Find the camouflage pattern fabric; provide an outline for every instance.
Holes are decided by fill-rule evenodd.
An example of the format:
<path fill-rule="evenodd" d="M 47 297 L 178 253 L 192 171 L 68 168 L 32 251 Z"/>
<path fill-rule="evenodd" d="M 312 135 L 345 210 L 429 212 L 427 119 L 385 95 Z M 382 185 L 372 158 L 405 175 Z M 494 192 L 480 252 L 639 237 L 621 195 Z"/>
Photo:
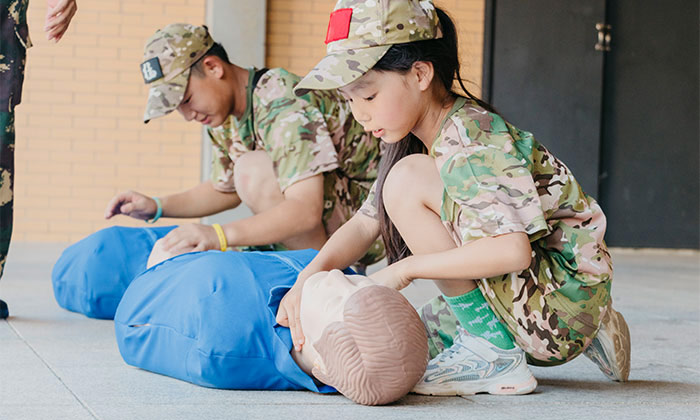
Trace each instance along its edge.
<path fill-rule="evenodd" d="M 339 0 L 331 14 L 326 38 L 327 48 L 327 55 L 309 72 L 295 89 L 296 95 L 302 95 L 313 89 L 333 89 L 347 85 L 360 77 L 374 66 L 392 45 L 403 43 L 440 38 L 442 34 L 439 25 L 439 20 L 432 0 Z"/>
<path fill-rule="evenodd" d="M 26 49 L 31 46 L 26 19 L 28 0 L 0 0 L 0 112 L 12 112 L 15 106 L 21 102 L 21 96 L 26 56 Z"/>
<path fill-rule="evenodd" d="M 209 51 L 214 44 L 206 26 L 197 26 L 189 24 L 175 23 L 158 30 L 145 44 L 141 71 L 145 83 L 150 86 L 147 106 L 143 118 L 145 122 L 172 112 L 182 102 L 189 78 L 191 66 Z"/>
<path fill-rule="evenodd" d="M 14 150 L 15 146 L 14 109 L 21 101 L 21 96 L 26 56 L 26 49 L 31 46 L 27 28 L 26 15 L 29 0 L 0 0 L 0 278 L 3 273 L 11 238 L 13 223 Z"/>
<path fill-rule="evenodd" d="M 516 128 L 497 115 L 464 98 L 458 98 L 430 151 L 445 187 L 440 218 L 458 247 L 476 239 L 523 231 L 528 234 L 533 251 L 532 263 L 528 270 L 480 280 L 479 287 L 494 311 L 513 336 L 516 344 L 527 353 L 532 363 L 557 364 L 570 360 L 582 352 L 596 335 L 609 300 L 612 275 L 612 262 L 603 239 L 607 221 L 597 203 L 583 192 L 570 171 L 529 133 Z M 451 344 L 457 322 L 444 300 L 436 298 L 420 310 L 431 342 L 431 352 L 438 352 Z M 377 217 L 373 190 L 360 211 L 371 217 Z"/>
<path fill-rule="evenodd" d="M 356 122 L 346 101 L 336 91 L 321 91 L 298 97 L 294 96 L 292 89 L 299 82 L 299 77 L 282 69 L 270 69 L 259 79 L 254 89 L 247 89 L 247 108 L 240 120 L 232 116 L 221 126 L 207 129 L 213 145 L 212 182 L 216 189 L 223 192 L 235 192 L 233 177 L 236 160 L 244 153 L 255 150 L 264 150 L 270 157 L 282 192 L 294 183 L 319 174 L 324 174 L 324 201 L 323 222 L 329 236 L 353 215 L 366 198 L 370 187 L 376 178 L 380 152 L 380 142 L 368 133 Z M 385 253 L 379 239 L 362 261 L 368 264 L 378 261 Z M 248 86 L 252 86 L 252 81 L 255 71 L 251 68 Z"/>
<path fill-rule="evenodd" d="M 9 249 L 13 225 L 13 196 L 14 166 L 14 112 L 0 112 L 0 276 L 1 278 Z"/>

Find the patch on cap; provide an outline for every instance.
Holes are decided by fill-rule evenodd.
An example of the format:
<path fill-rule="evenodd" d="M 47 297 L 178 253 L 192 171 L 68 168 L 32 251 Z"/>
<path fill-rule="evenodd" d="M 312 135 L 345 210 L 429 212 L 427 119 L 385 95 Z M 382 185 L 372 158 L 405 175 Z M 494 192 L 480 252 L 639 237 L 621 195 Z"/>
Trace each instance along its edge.
<path fill-rule="evenodd" d="M 338 40 L 347 39 L 349 35 L 350 23 L 353 11 L 352 8 L 337 9 L 331 13 L 325 43 L 327 44 Z"/>
<path fill-rule="evenodd" d="M 163 77 L 162 71 L 158 57 L 154 57 L 146 61 L 141 64 L 141 70 L 143 78 L 145 83 L 148 84 Z"/>

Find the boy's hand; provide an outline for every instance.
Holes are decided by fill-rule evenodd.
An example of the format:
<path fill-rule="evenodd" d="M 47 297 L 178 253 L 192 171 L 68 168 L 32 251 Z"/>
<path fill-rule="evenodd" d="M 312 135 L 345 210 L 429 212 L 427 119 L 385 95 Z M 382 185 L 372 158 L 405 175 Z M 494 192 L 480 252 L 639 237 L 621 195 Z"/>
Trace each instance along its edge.
<path fill-rule="evenodd" d="M 44 30 L 49 41 L 53 39 L 56 43 L 60 40 L 68 28 L 72 19 L 77 11 L 77 5 L 75 0 L 47 0 L 47 11 Z"/>
<path fill-rule="evenodd" d="M 212 226 L 200 224 L 185 224 L 169 232 L 162 240 L 162 246 L 164 250 L 178 255 L 183 253 L 203 251 L 216 249 L 220 249 L 220 244 L 216 232 Z"/>
<path fill-rule="evenodd" d="M 109 219 L 114 216 L 120 214 L 132 217 L 136 219 L 145 220 L 151 219 L 155 214 L 157 210 L 157 204 L 152 198 L 134 191 L 127 191 L 116 195 L 110 200 L 105 211 L 105 219 Z"/>
<path fill-rule="evenodd" d="M 290 329 L 291 336 L 295 351 L 300 351 L 305 342 L 305 338 L 303 332 L 300 319 L 301 299 L 301 295 L 304 281 L 298 278 L 297 281 L 281 300 L 276 318 L 276 322 L 281 325 Z"/>

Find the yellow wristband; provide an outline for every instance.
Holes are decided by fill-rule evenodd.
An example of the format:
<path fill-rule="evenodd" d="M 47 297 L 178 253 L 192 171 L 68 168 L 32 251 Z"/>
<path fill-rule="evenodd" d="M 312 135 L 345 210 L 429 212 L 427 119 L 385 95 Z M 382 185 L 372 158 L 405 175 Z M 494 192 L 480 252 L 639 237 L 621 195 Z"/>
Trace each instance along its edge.
<path fill-rule="evenodd" d="M 222 252 L 224 252 L 227 250 L 228 246 L 226 237 L 220 224 L 213 224 L 212 226 L 214 229 L 218 237 L 220 246 Z"/>

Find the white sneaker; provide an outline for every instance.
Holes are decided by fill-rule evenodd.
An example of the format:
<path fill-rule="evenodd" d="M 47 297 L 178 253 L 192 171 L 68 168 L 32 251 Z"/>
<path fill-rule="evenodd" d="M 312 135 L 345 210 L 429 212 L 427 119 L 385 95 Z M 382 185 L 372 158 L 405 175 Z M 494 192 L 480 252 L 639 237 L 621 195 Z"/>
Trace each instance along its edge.
<path fill-rule="evenodd" d="M 518 347 L 508 350 L 501 349 L 482 338 L 471 335 L 465 330 L 459 327 L 453 346 L 443 352 L 429 362 L 425 374 L 413 389 L 413 393 L 428 395 L 472 395 L 478 393 L 484 393 L 506 395 L 526 394 L 532 392 L 538 383 L 527 366 L 524 352 Z"/>
<path fill-rule="evenodd" d="M 629 328 L 622 314 L 614 310 L 610 304 L 605 314 L 600 328 L 596 336 L 588 347 L 584 351 L 584 355 L 594 362 L 605 375 L 610 379 L 614 381 L 624 382 L 628 380 L 630 369 L 630 359 L 631 349 Z"/>

